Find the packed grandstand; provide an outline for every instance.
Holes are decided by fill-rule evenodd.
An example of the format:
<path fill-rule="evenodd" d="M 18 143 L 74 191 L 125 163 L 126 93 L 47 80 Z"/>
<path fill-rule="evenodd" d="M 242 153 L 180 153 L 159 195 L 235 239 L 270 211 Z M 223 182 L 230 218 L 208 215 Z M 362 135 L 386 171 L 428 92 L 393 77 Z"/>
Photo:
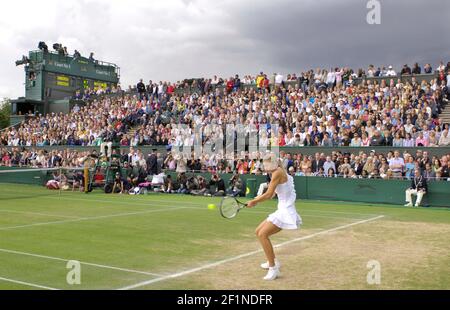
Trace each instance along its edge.
<path fill-rule="evenodd" d="M 121 147 L 120 156 L 127 165 L 151 174 L 147 157 L 139 148 L 143 146 L 164 146 L 167 151 L 173 147 L 197 142 L 203 145 L 220 133 L 216 131 L 204 131 L 200 137 L 191 134 L 189 141 L 181 140 L 175 125 L 183 124 L 192 129 L 213 125 L 251 125 L 259 129 L 259 145 L 286 147 L 318 146 L 323 147 L 368 147 L 367 151 L 343 152 L 333 148 L 310 155 L 297 151 L 282 151 L 280 155 L 286 169 L 294 175 L 337 176 L 356 178 L 410 178 L 418 166 L 429 179 L 444 180 L 450 178 L 449 169 L 450 154 L 428 156 L 427 152 L 394 151 L 406 147 L 439 147 L 450 146 L 449 124 L 440 117 L 450 98 L 450 64 L 441 62 L 435 70 L 428 64 L 422 68 L 416 63 L 412 68 L 406 65 L 397 73 L 391 66 L 376 68 L 371 64 L 366 71 L 343 68 L 309 70 L 300 74 L 269 74 L 246 75 L 241 79 L 238 75 L 225 79 L 216 77 L 188 80 L 180 82 L 140 82 L 124 90 L 120 88 L 91 90 L 73 95 L 78 102 L 69 114 L 53 113 L 45 115 L 29 113 L 25 121 L 19 125 L 0 131 L 0 166 L 27 166 L 43 168 L 60 166 L 69 167 L 82 167 L 84 158 L 90 154 L 89 150 L 77 149 L 72 146 L 98 146 L 110 142 Z M 224 158 L 205 156 L 198 158 L 177 158 L 168 152 L 158 153 L 158 170 L 226 172 L 236 172 L 240 174 L 262 174 L 261 159 L 242 154 L 231 163 Z M 277 124 L 280 128 L 276 135 L 271 132 L 271 124 Z M 68 146 L 47 151 L 43 146 Z M 378 151 L 379 146 L 391 147 L 391 151 Z M 419 75 L 429 75 L 428 79 L 417 79 Z"/>

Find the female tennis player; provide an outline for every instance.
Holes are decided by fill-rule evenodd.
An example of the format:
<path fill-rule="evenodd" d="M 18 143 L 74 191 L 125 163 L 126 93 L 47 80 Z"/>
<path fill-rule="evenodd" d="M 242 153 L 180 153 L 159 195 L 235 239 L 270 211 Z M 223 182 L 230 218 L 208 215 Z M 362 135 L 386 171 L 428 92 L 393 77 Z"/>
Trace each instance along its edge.
<path fill-rule="evenodd" d="M 272 175 L 267 191 L 263 194 L 248 202 L 246 207 L 252 207 L 263 201 L 270 199 L 276 194 L 278 198 L 278 202 L 277 211 L 269 215 L 267 219 L 260 223 L 256 230 L 256 234 L 261 244 L 267 259 L 266 263 L 261 264 L 262 269 L 268 269 L 268 274 L 262 279 L 267 280 L 275 280 L 279 275 L 280 262 L 275 257 L 273 247 L 269 238 L 273 234 L 277 233 L 283 229 L 297 229 L 302 224 L 302 220 L 295 207 L 296 195 L 293 179 L 282 167 L 273 154 L 265 157 L 263 161 L 264 170 Z"/>

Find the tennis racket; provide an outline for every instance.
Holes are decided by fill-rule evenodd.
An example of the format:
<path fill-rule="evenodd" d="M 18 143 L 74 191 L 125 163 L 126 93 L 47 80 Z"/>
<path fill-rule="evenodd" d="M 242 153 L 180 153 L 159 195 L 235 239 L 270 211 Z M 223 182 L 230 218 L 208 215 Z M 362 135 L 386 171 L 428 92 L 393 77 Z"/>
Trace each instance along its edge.
<path fill-rule="evenodd" d="M 243 203 L 237 200 L 236 198 L 232 197 L 224 197 L 221 202 L 220 205 L 219 209 L 222 216 L 222 217 L 230 219 L 235 217 L 241 209 L 246 207 L 248 205 L 245 203 Z"/>

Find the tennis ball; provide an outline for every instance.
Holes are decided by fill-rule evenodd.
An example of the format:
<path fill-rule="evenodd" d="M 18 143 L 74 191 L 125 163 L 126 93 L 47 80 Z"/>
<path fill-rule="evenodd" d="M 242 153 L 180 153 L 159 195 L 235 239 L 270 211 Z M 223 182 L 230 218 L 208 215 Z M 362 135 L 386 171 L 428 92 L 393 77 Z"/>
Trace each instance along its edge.
<path fill-rule="evenodd" d="M 216 209 L 216 205 L 214 204 L 208 204 L 208 209 L 210 210 L 212 210 Z"/>

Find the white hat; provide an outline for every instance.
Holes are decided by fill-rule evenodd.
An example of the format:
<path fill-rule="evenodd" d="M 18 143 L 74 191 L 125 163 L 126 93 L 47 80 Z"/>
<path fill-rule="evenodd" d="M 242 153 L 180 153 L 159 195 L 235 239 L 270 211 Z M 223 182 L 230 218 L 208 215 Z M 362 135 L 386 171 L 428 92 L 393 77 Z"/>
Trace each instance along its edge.
<path fill-rule="evenodd" d="M 388 68 L 391 69 L 393 68 L 391 64 Z"/>

